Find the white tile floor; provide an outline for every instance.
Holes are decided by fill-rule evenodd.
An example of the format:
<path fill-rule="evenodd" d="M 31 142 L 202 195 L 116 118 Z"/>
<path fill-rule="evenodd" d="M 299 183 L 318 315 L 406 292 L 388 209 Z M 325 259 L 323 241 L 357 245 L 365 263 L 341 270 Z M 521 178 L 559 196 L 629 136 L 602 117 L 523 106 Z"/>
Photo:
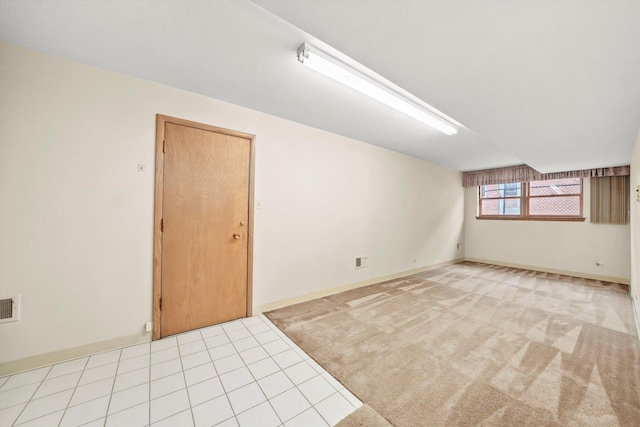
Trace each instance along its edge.
<path fill-rule="evenodd" d="M 256 316 L 202 329 L 152 342 L 128 347 L 0 378 L 0 426 L 116 426 L 120 427 L 153 426 L 224 426 L 295 427 L 333 426 L 363 404 L 263 316 Z"/>

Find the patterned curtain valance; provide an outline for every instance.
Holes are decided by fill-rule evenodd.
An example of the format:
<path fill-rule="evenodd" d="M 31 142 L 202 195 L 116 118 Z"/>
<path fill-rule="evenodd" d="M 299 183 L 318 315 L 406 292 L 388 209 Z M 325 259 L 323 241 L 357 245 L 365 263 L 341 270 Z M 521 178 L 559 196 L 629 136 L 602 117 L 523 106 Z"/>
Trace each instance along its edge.
<path fill-rule="evenodd" d="M 571 178 L 605 177 L 606 176 L 625 176 L 630 174 L 630 166 L 625 166 L 591 169 L 561 172 L 543 174 L 526 165 L 519 165 L 510 167 L 466 172 L 463 173 L 463 186 L 466 187 L 517 182 L 541 181 L 545 180 Z"/>

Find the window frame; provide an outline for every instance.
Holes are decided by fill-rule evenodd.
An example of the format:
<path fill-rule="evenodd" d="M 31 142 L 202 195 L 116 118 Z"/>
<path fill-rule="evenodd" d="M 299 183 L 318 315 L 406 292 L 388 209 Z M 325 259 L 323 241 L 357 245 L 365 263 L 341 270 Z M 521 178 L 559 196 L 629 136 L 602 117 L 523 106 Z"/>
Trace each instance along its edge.
<path fill-rule="evenodd" d="M 520 184 L 520 196 L 486 197 L 482 196 L 482 186 L 477 186 L 477 214 L 476 219 L 500 220 L 516 220 L 539 221 L 585 221 L 584 212 L 584 196 L 584 187 L 583 178 L 580 178 L 580 190 L 579 194 L 560 194 L 533 196 L 530 195 L 530 182 L 516 182 L 507 184 Z M 568 196 L 579 197 L 579 201 L 580 211 L 579 215 L 531 215 L 529 210 L 530 204 L 530 199 L 562 197 Z M 520 215 L 482 215 L 482 200 L 508 200 L 511 199 L 520 199 Z"/>

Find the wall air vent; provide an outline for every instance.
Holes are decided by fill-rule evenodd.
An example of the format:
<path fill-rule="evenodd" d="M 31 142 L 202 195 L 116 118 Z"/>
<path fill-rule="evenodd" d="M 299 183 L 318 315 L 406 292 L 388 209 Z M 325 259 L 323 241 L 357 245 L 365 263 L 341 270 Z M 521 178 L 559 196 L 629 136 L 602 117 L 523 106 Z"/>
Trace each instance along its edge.
<path fill-rule="evenodd" d="M 17 321 L 20 319 L 20 294 L 7 298 L 0 299 L 0 323 L 3 323 Z"/>
<path fill-rule="evenodd" d="M 365 268 L 367 267 L 367 257 L 356 257 L 355 260 L 355 267 L 356 269 Z"/>

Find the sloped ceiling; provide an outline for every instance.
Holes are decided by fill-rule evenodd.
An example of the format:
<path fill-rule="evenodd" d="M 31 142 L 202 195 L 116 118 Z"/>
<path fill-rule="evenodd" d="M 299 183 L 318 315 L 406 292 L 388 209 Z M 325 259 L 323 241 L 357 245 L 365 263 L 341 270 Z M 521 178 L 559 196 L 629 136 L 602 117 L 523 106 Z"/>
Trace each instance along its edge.
<path fill-rule="evenodd" d="M 501 1 L 305 0 L 130 1 L 0 0 L 0 41 L 206 95 L 350 137 L 461 170 L 471 170 L 525 163 L 543 172 L 628 164 L 640 121 L 640 1 Z M 465 125 L 455 137 L 444 135 L 300 66 L 294 52 L 304 41 L 344 53 Z"/>

